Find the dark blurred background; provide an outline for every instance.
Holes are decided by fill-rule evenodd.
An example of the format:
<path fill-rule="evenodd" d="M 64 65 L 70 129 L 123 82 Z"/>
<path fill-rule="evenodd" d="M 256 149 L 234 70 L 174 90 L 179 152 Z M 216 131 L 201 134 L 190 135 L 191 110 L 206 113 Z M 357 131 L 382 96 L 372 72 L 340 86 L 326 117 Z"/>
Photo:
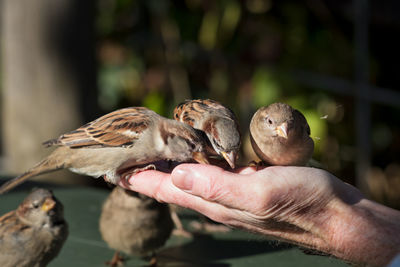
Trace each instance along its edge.
<path fill-rule="evenodd" d="M 75 128 L 107 112 L 126 106 L 146 106 L 165 116 L 171 117 L 174 106 L 185 99 L 196 98 L 210 98 L 220 101 L 233 109 L 240 120 L 243 139 L 241 161 L 244 165 L 255 157 L 249 144 L 247 131 L 250 119 L 257 108 L 278 101 L 285 102 L 302 111 L 308 119 L 316 146 L 313 158 L 323 167 L 345 181 L 355 185 L 372 198 L 389 206 L 400 208 L 400 76 L 397 71 L 400 26 L 399 1 L 335 0 L 229 0 L 215 1 L 187 0 L 183 1 L 153 0 L 144 1 L 126 0 L 81 1 L 77 0 L 42 0 L 28 1 L 0 0 L 1 11 L 0 15 L 1 67 L 0 71 L 1 113 L 1 172 L 11 175 L 23 172 L 49 153 L 40 143 Z M 68 171 L 50 175 L 62 182 L 94 183 L 92 178 L 72 177 Z"/>

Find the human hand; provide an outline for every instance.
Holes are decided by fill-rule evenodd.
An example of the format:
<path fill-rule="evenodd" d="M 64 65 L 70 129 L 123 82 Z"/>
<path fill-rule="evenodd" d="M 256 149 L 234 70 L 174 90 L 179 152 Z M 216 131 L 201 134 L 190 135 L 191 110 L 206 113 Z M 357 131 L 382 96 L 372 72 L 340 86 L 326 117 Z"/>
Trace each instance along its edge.
<path fill-rule="evenodd" d="M 143 172 L 136 175 L 129 180 L 131 184 L 128 189 L 134 190 L 154 198 L 162 202 L 172 203 L 198 211 L 214 220 L 225 224 L 250 230 L 265 232 L 271 226 L 285 228 L 289 227 L 293 219 L 298 220 L 307 215 L 304 210 L 310 215 L 322 212 L 324 208 L 333 198 L 333 183 L 327 173 L 317 169 L 297 167 L 269 167 L 257 172 L 253 167 L 243 168 L 234 173 L 212 166 L 193 164 L 184 164 L 176 167 L 170 175 L 165 173 L 154 171 Z M 347 187 L 351 187 L 336 181 L 337 186 L 341 185 Z"/>
<path fill-rule="evenodd" d="M 400 227 L 397 219 L 395 224 L 382 219 L 383 217 L 400 218 L 398 212 L 367 200 L 363 196 L 356 188 L 342 182 L 337 178 L 325 171 L 319 169 L 302 167 L 283 167 L 279 166 L 271 167 L 258 171 L 250 167 L 240 169 L 235 173 L 229 172 L 215 166 L 194 164 L 183 164 L 178 166 L 169 174 L 153 171 L 142 172 L 130 178 L 131 185 L 120 185 L 127 188 L 152 197 L 162 202 L 172 203 L 195 210 L 214 220 L 225 224 L 270 236 L 282 240 L 323 251 L 344 259 L 359 263 L 380 264 L 388 262 L 396 251 L 391 244 L 379 244 L 380 248 L 386 250 L 375 257 L 378 252 L 372 248 L 370 238 L 376 235 L 382 236 L 381 226 L 392 230 L 396 233 L 400 233 Z M 370 211 L 377 213 L 376 219 L 371 220 Z"/>

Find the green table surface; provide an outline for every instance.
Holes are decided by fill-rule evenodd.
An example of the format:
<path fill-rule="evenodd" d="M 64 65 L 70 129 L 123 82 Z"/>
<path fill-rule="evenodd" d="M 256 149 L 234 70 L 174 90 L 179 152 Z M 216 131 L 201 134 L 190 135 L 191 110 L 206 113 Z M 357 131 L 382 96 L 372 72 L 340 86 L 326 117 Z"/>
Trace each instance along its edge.
<path fill-rule="evenodd" d="M 329 257 L 304 254 L 299 248 L 283 243 L 268 240 L 261 236 L 238 230 L 233 230 L 228 233 L 219 233 L 211 234 L 199 232 L 194 234 L 192 238 L 187 238 L 172 236 L 167 243 L 158 253 L 158 266 L 263 266 L 348 266 L 343 261 Z M 28 182 L 11 192 L 0 196 L 0 215 L 16 208 L 33 187 L 40 187 L 52 189 L 57 198 L 63 203 L 65 211 L 65 217 L 69 225 L 69 236 L 60 253 L 49 265 L 53 267 L 72 266 L 76 267 L 83 266 L 105 266 L 104 262 L 110 259 L 114 253 L 101 238 L 98 228 L 98 222 L 102 204 L 110 190 L 94 187 L 72 186 L 63 186 L 34 182 Z M 186 226 L 192 220 L 198 219 L 198 215 L 191 211 L 185 210 L 179 215 Z M 146 266 L 147 262 L 139 258 L 128 256 L 125 266 Z M 0 179 L 1 184 L 5 179 Z"/>

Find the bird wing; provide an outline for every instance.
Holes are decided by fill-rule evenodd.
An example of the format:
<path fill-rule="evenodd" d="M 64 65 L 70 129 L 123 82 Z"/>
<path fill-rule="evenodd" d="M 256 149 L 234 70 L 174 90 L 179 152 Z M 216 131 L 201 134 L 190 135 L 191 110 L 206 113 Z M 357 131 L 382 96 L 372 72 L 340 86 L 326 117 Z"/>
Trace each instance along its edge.
<path fill-rule="evenodd" d="M 191 103 L 192 100 L 187 100 L 177 105 L 174 110 L 174 116 L 173 114 L 174 119 L 178 121 L 183 122 L 193 127 L 194 127 L 195 119 L 196 116 L 198 116 L 197 111 L 193 110 L 190 114 L 188 111 L 189 109 L 192 110 Z"/>
<path fill-rule="evenodd" d="M 21 223 L 16 215 L 16 211 L 14 210 L 5 214 L 0 217 L 0 244 L 7 239 L 7 241 L 12 240 L 12 236 L 14 235 L 14 239 L 16 239 L 16 237 L 23 229 L 28 227 L 28 226 Z"/>
<path fill-rule="evenodd" d="M 294 111 L 294 115 L 297 120 L 299 121 L 299 125 L 301 125 L 306 128 L 304 129 L 306 132 L 308 137 L 311 133 L 311 131 L 308 123 L 304 115 L 299 111 L 295 109 Z"/>
<path fill-rule="evenodd" d="M 86 124 L 79 128 L 63 135 L 56 139 L 53 139 L 43 143 L 46 146 L 60 145 L 67 146 L 71 148 L 92 147 L 90 148 L 105 147 L 130 147 L 141 135 L 152 123 L 152 117 L 158 117 L 158 114 L 144 107 L 134 107 L 132 108 L 127 108 L 114 111 Z"/>
<path fill-rule="evenodd" d="M 175 108 L 174 113 L 174 119 L 185 123 L 191 125 L 193 128 L 195 122 L 200 120 L 200 119 L 205 113 L 209 113 L 218 114 L 223 117 L 227 117 L 233 120 L 236 120 L 235 116 L 232 110 L 216 101 L 208 99 L 199 99 L 197 100 L 187 100 L 181 103 Z"/>

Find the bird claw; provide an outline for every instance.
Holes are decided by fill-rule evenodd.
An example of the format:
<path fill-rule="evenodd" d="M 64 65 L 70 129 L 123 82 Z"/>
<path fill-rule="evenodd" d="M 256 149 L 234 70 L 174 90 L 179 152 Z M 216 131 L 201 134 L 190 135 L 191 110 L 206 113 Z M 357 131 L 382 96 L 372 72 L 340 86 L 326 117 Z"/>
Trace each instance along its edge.
<path fill-rule="evenodd" d="M 111 267 L 123 266 L 124 264 L 125 259 L 121 256 L 119 252 L 115 252 L 112 259 L 109 261 L 105 262 L 105 264 Z"/>
<path fill-rule="evenodd" d="M 213 223 L 205 222 L 192 221 L 190 224 L 191 227 L 198 231 L 204 231 L 208 233 L 226 233 L 231 231 L 232 229 L 225 225 Z"/>
<path fill-rule="evenodd" d="M 188 231 L 184 230 L 186 229 L 180 229 L 177 228 L 173 229 L 172 235 L 179 237 L 190 238 L 194 237 L 193 236 L 193 234 Z"/>
<path fill-rule="evenodd" d="M 183 225 L 179 217 L 176 212 L 177 211 L 172 210 L 171 212 L 171 216 L 173 223 L 174 221 L 175 228 L 172 234 L 175 236 L 189 238 L 193 237 L 192 233 L 184 229 Z"/>
<path fill-rule="evenodd" d="M 153 267 L 157 266 L 158 261 L 157 260 L 156 255 L 153 255 L 150 260 L 149 263 L 148 267 L 149 265 L 149 267 Z"/>
<path fill-rule="evenodd" d="M 253 160 L 248 163 L 248 167 L 254 167 L 256 168 L 256 172 L 257 171 L 263 168 L 263 167 L 267 167 L 268 166 L 265 162 L 261 161 L 257 162 Z"/>
<path fill-rule="evenodd" d="M 156 170 L 156 166 L 153 164 L 149 164 L 144 167 L 140 168 L 136 168 L 124 173 L 122 176 L 123 181 L 129 185 L 130 185 L 129 180 L 130 177 L 140 172 L 148 170 Z"/>

